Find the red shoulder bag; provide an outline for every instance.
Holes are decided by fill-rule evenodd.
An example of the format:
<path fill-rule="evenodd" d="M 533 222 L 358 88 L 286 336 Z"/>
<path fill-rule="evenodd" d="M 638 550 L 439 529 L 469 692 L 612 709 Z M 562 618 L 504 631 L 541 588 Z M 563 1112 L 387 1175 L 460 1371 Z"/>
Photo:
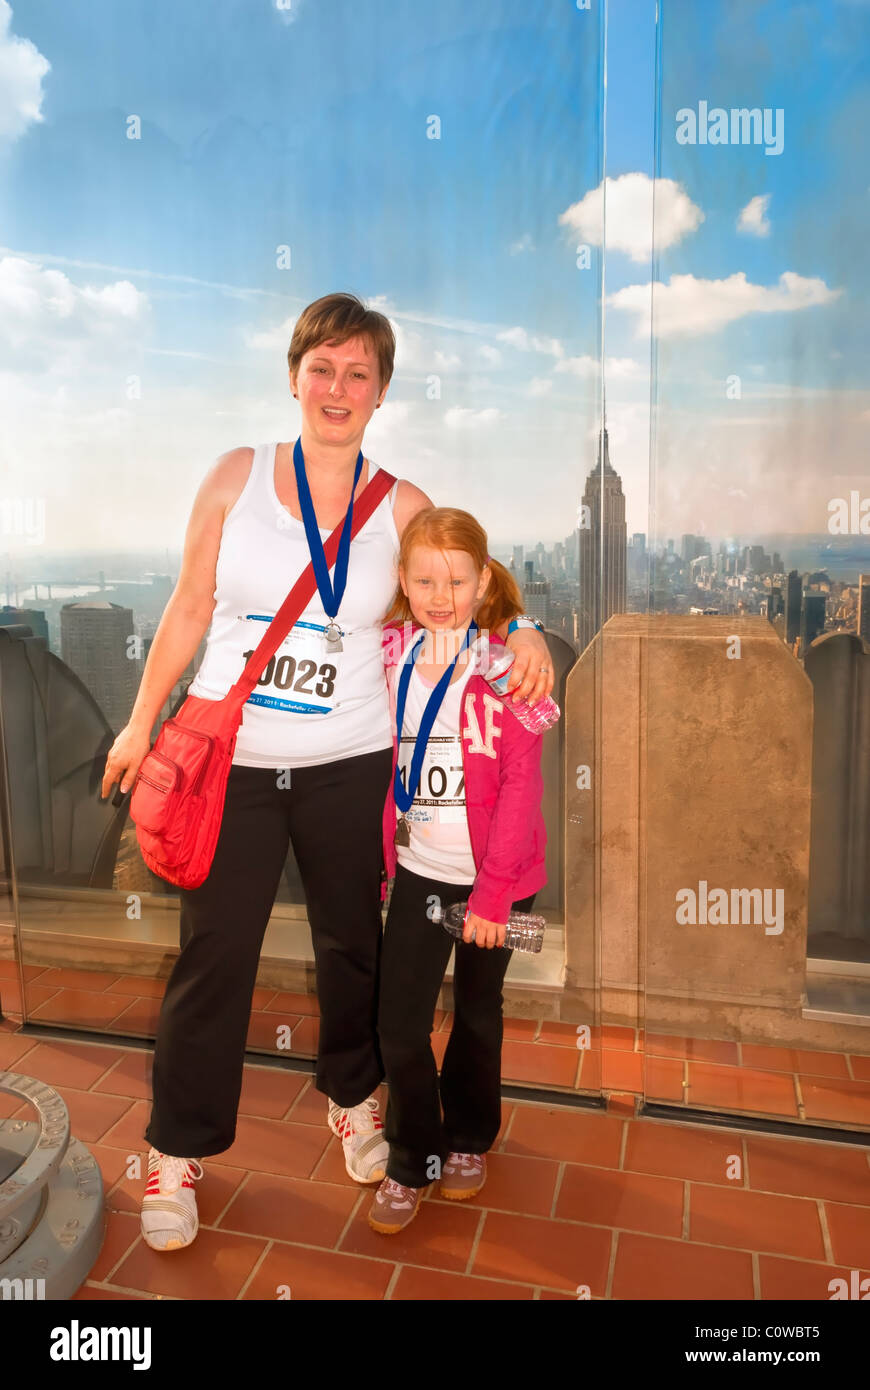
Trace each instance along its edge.
<path fill-rule="evenodd" d="M 228 777 L 245 703 L 270 660 L 316 590 L 314 570 L 310 562 L 282 604 L 236 682 L 222 699 L 214 700 L 188 695 L 177 714 L 163 723 L 155 743 L 140 765 L 131 795 L 130 814 L 137 827 L 137 837 L 144 862 L 154 873 L 180 888 L 191 889 L 202 885 L 210 870 L 220 830 Z M 397 479 L 381 468 L 353 506 L 352 540 Z M 344 518 L 323 545 L 328 570 L 336 559 Z"/>

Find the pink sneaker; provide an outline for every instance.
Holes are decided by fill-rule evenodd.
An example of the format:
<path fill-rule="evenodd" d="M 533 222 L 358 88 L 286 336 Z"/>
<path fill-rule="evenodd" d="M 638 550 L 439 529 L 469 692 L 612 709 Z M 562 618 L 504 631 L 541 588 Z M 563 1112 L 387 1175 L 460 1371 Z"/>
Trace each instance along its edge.
<path fill-rule="evenodd" d="M 388 1177 L 382 1182 L 376 1192 L 368 1216 L 369 1225 L 373 1230 L 387 1234 L 395 1234 L 405 1228 L 413 1219 L 419 1207 L 423 1189 L 405 1186 Z"/>
<path fill-rule="evenodd" d="M 451 1152 L 443 1166 L 439 1192 L 441 1196 L 449 1200 L 462 1201 L 476 1196 L 484 1184 L 486 1177 L 486 1154 L 478 1154 Z"/>

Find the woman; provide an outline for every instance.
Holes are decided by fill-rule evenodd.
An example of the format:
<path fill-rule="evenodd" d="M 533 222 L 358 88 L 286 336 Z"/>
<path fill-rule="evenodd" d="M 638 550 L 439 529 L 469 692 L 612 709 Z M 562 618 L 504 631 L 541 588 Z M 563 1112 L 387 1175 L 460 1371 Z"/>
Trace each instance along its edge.
<path fill-rule="evenodd" d="M 225 1151 L 234 1141 L 248 1022 L 260 951 L 289 845 L 299 866 L 314 948 L 321 1027 L 314 1085 L 328 1097 L 328 1123 L 343 1145 L 347 1171 L 359 1183 L 380 1182 L 385 1173 L 388 1150 L 374 1092 L 384 1076 L 376 1035 L 378 969 L 381 937 L 382 816 L 392 765 L 392 738 L 380 623 L 396 588 L 399 539 L 410 517 L 433 501 L 411 482 L 399 480 L 351 542 L 344 594 L 337 564 L 329 576 L 341 605 L 337 614 L 332 590 L 318 588 L 291 635 L 292 651 L 323 662 L 323 631 L 334 616 L 343 636 L 333 684 L 317 706 L 256 690 L 244 707 L 213 866 L 200 888 L 179 891 L 181 949 L 163 997 L 154 1052 L 147 1188 L 142 1209 L 142 1234 L 152 1249 L 169 1250 L 189 1246 L 199 1229 L 193 1183 L 203 1172 L 197 1159 Z M 288 356 L 290 387 L 301 405 L 302 425 L 298 442 L 236 449 L 220 457 L 198 490 L 189 522 L 180 576 L 155 635 L 130 720 L 109 751 L 100 794 L 131 788 L 160 709 L 210 626 L 206 652 L 190 693 L 221 699 L 308 561 L 315 522 L 323 543 L 377 469 L 368 459 L 358 468 L 365 426 L 383 402 L 392 375 L 395 341 L 389 321 L 349 294 L 332 294 L 309 304 L 296 322 Z M 550 692 L 553 682 L 546 643 L 530 626 L 508 635 L 506 622 L 497 631 L 516 652 L 514 693 L 533 702 Z"/>

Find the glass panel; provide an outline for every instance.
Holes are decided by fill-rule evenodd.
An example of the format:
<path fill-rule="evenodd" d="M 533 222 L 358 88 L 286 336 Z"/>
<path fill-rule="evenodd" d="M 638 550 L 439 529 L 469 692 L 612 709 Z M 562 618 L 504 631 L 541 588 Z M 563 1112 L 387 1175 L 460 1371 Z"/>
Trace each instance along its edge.
<path fill-rule="evenodd" d="M 645 927 L 646 1097 L 652 1101 L 855 1129 L 870 1125 L 866 1062 L 870 1041 L 867 797 L 868 637 L 864 616 L 870 553 L 866 414 L 866 143 L 854 138 L 867 104 L 868 11 L 860 6 L 758 4 L 710 10 L 687 0 L 659 0 L 657 142 L 652 323 L 655 374 L 650 537 L 652 568 L 649 624 L 635 635 L 645 684 L 641 814 L 645 867 L 640 880 Z M 649 296 L 624 295 L 621 307 L 643 328 Z"/>
<path fill-rule="evenodd" d="M 315 297 L 347 286 L 390 317 L 398 342 L 390 392 L 365 433 L 365 454 L 443 504 L 467 507 L 487 528 L 491 553 L 515 573 L 526 609 L 543 617 L 564 717 L 542 747 L 548 882 L 534 903 L 549 922 L 541 955 L 513 954 L 505 990 L 505 1080 L 590 1092 L 599 1090 L 598 1069 L 578 1043 L 578 1027 L 597 1023 L 596 915 L 588 916 L 587 857 L 569 767 L 591 761 L 595 706 L 576 660 L 586 641 L 580 604 L 579 489 L 594 467 L 600 429 L 604 36 L 606 9 L 529 3 L 512 19 L 482 0 L 420 14 L 416 4 L 392 4 L 379 17 L 348 3 L 326 23 L 317 7 L 210 5 L 206 42 L 199 9 L 136 3 L 21 17 L 18 32 L 52 62 L 34 81 L 8 178 L 6 241 L 24 250 L 4 253 L 16 358 L 4 378 L 5 600 L 1 646 L 3 719 L 29 1021 L 152 1038 L 166 980 L 179 948 L 179 893 L 144 865 L 127 806 L 97 799 L 105 755 L 129 717 L 159 624 L 178 580 L 184 536 L 196 491 L 215 457 L 240 444 L 297 437 L 301 416 L 287 389 L 286 356 L 296 316 Z M 314 1057 L 318 1028 L 313 956 L 301 877 L 291 845 L 264 941 L 248 1043 L 257 1049 Z M 206 634 L 175 682 L 151 734 L 180 707 L 205 654 Z M 337 61 L 323 65 L 324 39 Z M 441 1002 L 451 1009 L 450 975 Z"/>

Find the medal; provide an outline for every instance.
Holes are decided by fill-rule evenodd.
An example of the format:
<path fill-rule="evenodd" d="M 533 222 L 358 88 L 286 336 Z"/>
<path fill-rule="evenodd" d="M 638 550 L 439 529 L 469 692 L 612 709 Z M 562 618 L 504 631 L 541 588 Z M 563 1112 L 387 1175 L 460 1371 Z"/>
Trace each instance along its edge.
<path fill-rule="evenodd" d="M 468 645 L 473 632 L 479 629 L 473 617 L 464 639 L 453 660 L 443 673 L 428 699 L 415 740 L 408 779 L 409 785 L 407 792 L 402 784 L 398 764 L 395 769 L 393 789 L 397 808 L 402 814 L 395 833 L 394 844 L 407 846 L 410 842 L 410 829 L 404 813 L 412 806 L 419 783 L 429 736 L 459 657 Z M 410 658 L 405 659 L 399 679 L 397 699 L 397 748 L 401 747 L 403 719 L 407 692 L 413 665 L 419 654 L 425 635 L 425 630 L 410 649 Z"/>
<path fill-rule="evenodd" d="M 353 500 L 364 462 L 362 451 L 358 454 L 350 500 L 340 538 L 335 564 L 334 584 L 330 583 L 323 542 L 318 529 L 310 490 L 305 472 L 304 459 L 300 437 L 295 442 L 293 457 L 299 501 L 312 563 L 323 608 L 330 620 L 324 636 L 328 654 L 342 652 L 341 630 L 335 620 L 345 590 L 348 570 L 353 511 Z"/>

